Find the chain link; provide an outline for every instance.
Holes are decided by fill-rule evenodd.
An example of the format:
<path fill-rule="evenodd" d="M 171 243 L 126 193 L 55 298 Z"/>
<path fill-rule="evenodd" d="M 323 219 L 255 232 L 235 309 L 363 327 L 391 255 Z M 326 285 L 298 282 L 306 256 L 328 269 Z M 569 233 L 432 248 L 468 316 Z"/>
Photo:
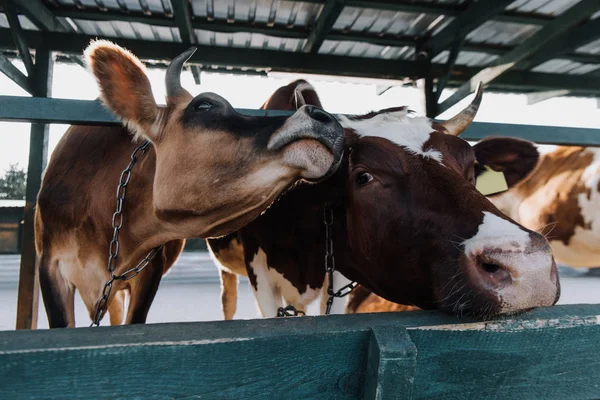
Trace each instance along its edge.
<path fill-rule="evenodd" d="M 298 310 L 292 305 L 289 305 L 285 307 L 279 307 L 277 311 L 277 317 L 283 317 L 298 316 L 302 315 L 302 316 L 306 315 L 304 311 Z"/>
<path fill-rule="evenodd" d="M 125 281 L 133 278 L 139 274 L 152 260 L 162 249 L 162 245 L 155 247 L 134 267 L 129 269 L 119 276 L 114 273 L 116 269 L 120 247 L 119 240 L 119 233 L 124 221 L 123 212 L 123 207 L 127 189 L 131 176 L 131 170 L 138 160 L 141 157 L 146 153 L 150 145 L 150 141 L 146 141 L 135 149 L 131 155 L 129 165 L 122 171 L 116 193 L 116 208 L 112 218 L 113 235 L 109 247 L 109 256 L 107 266 L 110 276 L 109 280 L 104 285 L 100 299 L 98 301 L 94 317 L 90 327 L 99 326 L 102 319 L 106 313 L 108 300 L 112 289 L 113 282 L 117 280 Z"/>
<path fill-rule="evenodd" d="M 329 316 L 332 305 L 335 298 L 343 298 L 352 292 L 357 286 L 357 282 L 352 282 L 344 286 L 334 293 L 333 275 L 335 271 L 335 261 L 333 240 L 332 229 L 334 220 L 333 211 L 329 205 L 324 208 L 324 220 L 326 237 L 325 240 L 326 243 L 325 248 L 325 268 L 328 279 L 328 285 L 327 292 L 329 297 L 326 303 L 326 309 L 325 314 Z"/>

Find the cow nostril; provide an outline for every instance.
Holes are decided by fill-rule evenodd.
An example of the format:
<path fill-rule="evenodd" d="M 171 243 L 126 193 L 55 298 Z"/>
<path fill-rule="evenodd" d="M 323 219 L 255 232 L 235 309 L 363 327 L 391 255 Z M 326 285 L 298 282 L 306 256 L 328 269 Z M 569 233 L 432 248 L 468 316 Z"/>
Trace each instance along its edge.
<path fill-rule="evenodd" d="M 497 272 L 501 269 L 499 265 L 491 263 L 482 263 L 481 266 L 482 269 L 487 272 L 491 274 L 493 274 Z"/>
<path fill-rule="evenodd" d="M 307 110 L 308 115 L 313 119 L 323 123 L 329 123 L 332 121 L 332 117 L 327 113 L 321 109 L 316 107 L 309 107 Z"/>

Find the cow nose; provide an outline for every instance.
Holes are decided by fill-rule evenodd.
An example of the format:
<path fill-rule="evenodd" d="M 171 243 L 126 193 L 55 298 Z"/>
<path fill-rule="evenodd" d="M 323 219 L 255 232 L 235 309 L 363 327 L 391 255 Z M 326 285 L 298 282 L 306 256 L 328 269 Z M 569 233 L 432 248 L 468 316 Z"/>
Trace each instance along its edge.
<path fill-rule="evenodd" d="M 324 124 L 326 124 L 331 123 L 335 121 L 334 117 L 327 113 L 323 110 L 317 107 L 309 105 L 307 105 L 306 108 L 306 112 L 309 116 L 311 118 Z"/>
<path fill-rule="evenodd" d="M 524 310 L 536 307 L 553 305 L 557 302 L 560 292 L 560 285 L 555 262 L 553 258 L 551 249 L 546 239 L 538 233 L 528 231 L 525 236 L 505 237 L 488 237 L 478 247 L 475 251 L 466 251 L 464 260 L 467 274 L 476 292 L 482 294 L 497 306 L 501 313 L 506 313 Z"/>
<path fill-rule="evenodd" d="M 498 289 L 510 285 L 512 282 L 512 277 L 508 267 L 498 260 L 483 253 L 475 257 L 474 263 L 478 271 L 479 284 L 485 288 L 490 289 Z"/>

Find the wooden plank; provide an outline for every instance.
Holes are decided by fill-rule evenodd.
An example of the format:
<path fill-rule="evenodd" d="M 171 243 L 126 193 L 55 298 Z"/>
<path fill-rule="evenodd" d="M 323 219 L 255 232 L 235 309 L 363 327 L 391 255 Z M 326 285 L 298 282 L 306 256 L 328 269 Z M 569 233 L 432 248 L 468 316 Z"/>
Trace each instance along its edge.
<path fill-rule="evenodd" d="M 581 368 L 582 364 L 576 357 L 587 363 L 599 354 L 598 326 L 600 305 L 571 305 L 540 309 L 518 316 L 501 318 L 488 324 L 432 312 L 392 313 L 189 323 L 90 328 L 0 332 L 0 398 L 141 398 L 148 399 L 201 398 L 364 398 L 369 346 L 373 334 L 383 349 L 385 365 L 407 376 L 411 373 L 399 366 L 413 355 L 409 342 L 397 337 L 404 328 L 418 350 L 413 398 L 424 398 L 438 389 L 427 382 L 447 382 L 453 393 L 471 393 L 467 389 L 489 382 L 506 387 L 514 394 L 518 383 L 535 379 L 550 384 L 551 378 L 566 371 L 559 368 L 559 360 L 570 368 L 577 363 L 570 375 L 578 374 L 576 384 L 588 379 L 589 383 L 580 388 L 559 376 L 553 384 L 554 393 L 571 393 L 563 398 L 582 398 L 599 379 L 598 363 Z M 484 371 L 503 372 L 496 364 L 506 367 L 512 365 L 502 361 L 504 352 L 518 367 L 488 378 Z M 551 362 L 553 367 L 545 369 L 540 361 Z M 386 372 L 383 378 L 397 382 L 398 376 L 389 377 Z M 519 347 L 528 357 L 517 357 Z M 533 372 L 554 374 L 542 378 Z M 526 388 L 523 393 L 527 395 L 535 392 Z M 452 361 L 453 351 L 460 363 Z M 545 344 L 551 350 L 543 355 Z M 427 372 L 440 374 L 433 378 Z M 570 337 L 576 340 L 569 345 Z"/>
<path fill-rule="evenodd" d="M 598 360 L 600 353 L 600 327 L 598 317 L 587 325 L 565 321 L 552 327 L 551 321 L 539 321 L 540 327 L 536 327 L 534 322 L 529 326 L 485 328 L 478 330 L 442 329 L 421 329 L 409 330 L 409 334 L 418 349 L 418 362 L 415 377 L 415 398 L 424 399 L 442 398 L 447 399 L 536 399 L 555 400 L 599 398 L 600 392 L 600 364 Z"/>
<path fill-rule="evenodd" d="M 412 398 L 417 350 L 404 327 L 387 325 L 373 327 L 370 335 L 364 394 L 364 399 L 382 400 Z"/>
<path fill-rule="evenodd" d="M 34 236 L 34 221 L 36 200 L 41 184 L 41 177 L 47 161 L 49 128 L 48 124 L 33 123 L 31 127 L 26 187 L 26 201 L 24 211 L 21 244 L 21 253 L 18 292 L 16 325 L 16 329 L 35 329 L 37 325 L 39 290 L 38 271 L 36 264 L 36 256 Z M 47 49 L 39 48 L 36 52 L 36 61 L 31 81 L 36 95 L 41 96 L 51 96 L 53 59 L 52 52 Z"/>
<path fill-rule="evenodd" d="M 98 101 L 57 99 L 35 97 L 31 98 L 16 96 L 0 96 L 0 119 L 4 121 L 54 123 L 84 125 L 119 125 L 118 119 Z M 467 140 L 478 140 L 490 136 L 496 136 L 515 137 L 540 143 L 567 145 L 600 146 L 600 129 L 527 125 L 474 122 L 461 137 Z M 290 111 L 237 109 L 241 114 L 251 116 L 280 116 L 291 115 Z"/>

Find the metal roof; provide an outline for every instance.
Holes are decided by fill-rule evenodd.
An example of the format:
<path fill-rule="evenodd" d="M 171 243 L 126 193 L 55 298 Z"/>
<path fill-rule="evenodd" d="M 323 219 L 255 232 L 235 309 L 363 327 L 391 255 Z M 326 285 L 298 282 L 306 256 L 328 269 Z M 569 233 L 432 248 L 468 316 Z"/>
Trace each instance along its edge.
<path fill-rule="evenodd" d="M 331 63 L 321 71 L 333 75 L 351 75 L 354 70 L 344 72 L 344 57 L 365 58 L 363 69 L 368 72 L 372 60 L 415 62 L 420 52 L 431 50 L 432 76 L 437 79 L 444 75 L 444 65 L 451 57 L 452 45 L 435 43 L 438 39 L 453 33 L 465 36 L 447 80 L 448 86 L 459 86 L 482 68 L 493 65 L 527 40 L 538 37 L 543 28 L 590 0 L 517 0 L 496 11 L 472 26 L 461 22 L 461 17 L 481 15 L 486 5 L 500 4 L 503 0 L 406 0 L 402 1 L 328 0 L 82 0 L 30 0 L 36 7 L 24 6 L 15 0 L 11 0 L 21 10 L 20 21 L 24 31 L 48 30 L 24 16 L 43 8 L 71 36 L 102 37 L 147 42 L 188 43 L 229 50 L 272 50 L 284 57 L 288 53 L 308 53 L 314 56 L 334 56 L 341 64 Z M 547 87 L 568 88 L 570 80 L 548 82 L 554 76 L 586 76 L 599 86 L 588 86 L 581 80 L 571 87 L 574 94 L 597 96 L 600 92 L 600 26 L 585 37 L 578 37 L 576 31 L 597 23 L 600 16 L 600 1 L 596 0 L 597 7 L 575 21 L 557 39 L 566 45 L 552 51 L 545 42 L 541 58 L 534 53 L 535 64 L 522 66 L 519 61 L 507 76 L 490 83 L 490 90 L 536 91 Z M 249 51 L 240 55 L 235 67 L 248 65 L 257 69 L 291 70 L 269 60 L 260 69 Z M 221 59 L 202 62 L 203 54 L 193 60 L 206 69 L 216 65 L 227 67 Z M 401 78 L 403 64 L 385 76 Z M 0 13 L 0 28 L 9 28 L 6 15 Z M 413 79 L 427 76 L 414 76 L 421 70 L 415 66 L 406 76 Z M 188 17 L 182 21 L 179 9 Z M 523 76 L 522 71 L 538 74 Z M 384 70 L 392 63 L 380 64 Z M 186 37 L 186 21 L 190 30 Z M 1 49 L 9 47 L 0 43 Z M 479 7 L 479 14 L 473 13 Z"/>

